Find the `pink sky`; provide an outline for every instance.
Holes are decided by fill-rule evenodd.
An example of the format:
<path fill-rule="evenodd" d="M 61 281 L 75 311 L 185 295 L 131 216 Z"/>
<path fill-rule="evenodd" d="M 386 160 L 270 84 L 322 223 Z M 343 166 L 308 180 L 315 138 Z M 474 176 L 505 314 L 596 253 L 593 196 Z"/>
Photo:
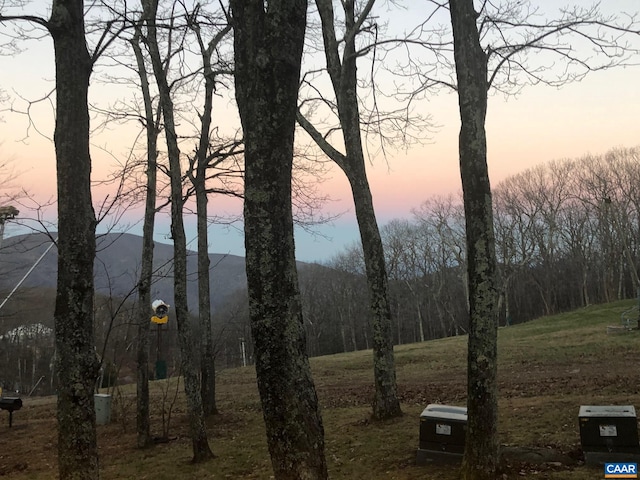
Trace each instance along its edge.
<path fill-rule="evenodd" d="M 519 97 L 506 100 L 499 96 L 490 98 L 487 123 L 489 164 L 492 184 L 496 185 L 506 177 L 535 165 L 555 159 L 580 157 L 589 153 L 598 154 L 615 147 L 631 147 L 640 145 L 640 123 L 636 120 L 640 104 L 640 67 L 604 72 L 596 72 L 582 82 L 558 90 L 547 87 L 529 87 Z M 460 183 L 457 155 L 457 138 L 459 123 L 457 116 L 457 101 L 455 95 L 441 95 L 425 105 L 442 128 L 432 136 L 430 144 L 394 153 L 386 161 L 377 157 L 368 168 L 369 177 L 380 225 L 393 218 L 409 217 L 411 210 L 432 196 L 460 192 Z M 51 142 L 33 133 L 26 143 L 16 142 L 27 127 L 24 117 L 4 114 L 6 125 L 3 129 L 1 149 L 4 157 L 12 159 L 14 168 L 22 172 L 18 184 L 41 198 L 47 198 L 55 194 L 55 161 Z M 300 231 L 297 242 L 299 258 L 305 260 L 324 259 L 358 239 L 348 183 L 340 170 L 334 167 L 322 187 L 333 199 L 326 207 L 331 213 L 346 212 L 334 225 L 320 228 L 321 233 L 331 238 L 314 238 Z M 118 150 L 118 132 L 99 138 L 92 152 L 95 178 L 114 168 L 117 160 L 102 150 L 108 147 L 116 155 L 125 153 L 125 145 Z M 212 242 L 223 252 L 243 255 L 243 239 L 236 231 L 228 232 L 213 228 L 218 241 Z M 216 198 L 211 202 L 224 212 L 239 212 L 240 202 Z M 45 129 L 49 115 L 43 114 L 40 128 Z"/>
<path fill-rule="evenodd" d="M 497 185 L 503 178 L 535 165 L 555 159 L 580 157 L 587 154 L 601 154 L 614 147 L 631 147 L 640 145 L 640 123 L 637 118 L 640 107 L 640 66 L 592 73 L 582 82 L 556 89 L 544 86 L 528 87 L 516 98 L 490 97 L 487 124 L 489 164 L 492 184 Z M 457 137 L 459 125 L 456 96 L 441 94 L 421 106 L 442 128 L 432 135 L 427 144 L 407 151 L 391 152 L 386 162 L 381 158 L 374 159 L 368 170 L 377 214 L 381 225 L 393 218 L 409 217 L 411 210 L 432 196 L 459 192 L 460 188 L 457 154 Z M 23 173 L 15 183 L 42 199 L 55 196 L 55 163 L 52 143 L 31 129 L 27 141 L 21 142 L 29 128 L 26 116 L 5 112 L 1 114 L 0 150 L 4 159 L 13 159 L 12 168 Z M 335 200 L 326 206 L 330 213 L 347 212 L 338 221 L 319 230 L 331 239 L 310 237 L 300 231 L 297 237 L 298 257 L 303 260 L 326 259 L 358 239 L 348 182 L 337 168 L 333 168 L 322 188 Z M 53 65 L 50 40 L 30 44 L 30 49 L 18 58 L 0 57 L 0 69 L 3 73 L 2 86 L 16 99 L 19 95 L 39 98 L 50 91 Z M 133 138 L 133 131 L 120 129 L 95 135 L 92 153 L 94 178 L 104 177 L 126 153 Z M 243 255 L 243 237 L 235 231 L 228 232 L 212 227 L 212 250 Z M 53 117 L 50 105 L 46 102 L 33 106 L 33 116 L 42 132 L 51 138 Z M 224 212 L 238 212 L 242 204 L 214 198 L 211 202 Z M 92 82 L 92 95 L 108 98 L 110 89 Z M 158 230 L 159 242 L 168 228 L 163 219 Z"/>
<path fill-rule="evenodd" d="M 488 159 L 491 181 L 494 186 L 507 177 L 536 165 L 556 159 L 577 158 L 589 154 L 602 154 L 615 147 L 632 147 L 640 145 L 640 123 L 637 116 L 640 103 L 640 67 L 593 73 L 581 82 L 558 89 L 543 86 L 529 87 L 517 98 L 504 99 L 500 96 L 490 97 L 487 117 Z M 430 197 L 461 192 L 461 184 L 458 165 L 457 140 L 459 125 L 457 114 L 457 98 L 453 95 L 446 95 L 431 103 L 434 120 L 444 126 L 433 137 L 433 143 L 407 152 L 399 152 L 386 164 L 379 158 L 369 169 L 369 176 L 378 218 L 381 225 L 394 218 L 409 218 L 412 210 Z M 313 260 L 319 251 L 329 256 L 333 252 L 337 253 L 345 243 L 352 243 L 358 239 L 348 183 L 340 171 L 334 169 L 332 180 L 326 183 L 333 198 L 342 200 L 332 210 L 349 209 L 349 213 L 342 218 L 333 229 L 327 228 L 322 231 L 335 236 L 335 243 L 318 238 L 308 247 L 304 242 L 299 257 Z"/>
<path fill-rule="evenodd" d="M 500 96 L 490 97 L 487 117 L 488 159 L 492 184 L 496 185 L 505 178 L 535 165 L 556 159 L 580 157 L 587 154 L 599 154 L 615 147 L 630 147 L 640 145 L 640 123 L 637 119 L 640 99 L 640 67 L 604 72 L 596 72 L 581 82 L 558 89 L 543 86 L 529 87 L 517 98 L 504 99 Z M 461 188 L 457 152 L 457 138 L 459 127 L 456 96 L 447 94 L 436 99 L 431 110 L 435 121 L 444 125 L 433 137 L 433 143 L 414 149 L 407 153 L 397 152 L 386 166 L 380 158 L 369 169 L 370 179 L 379 215 L 384 218 L 407 215 L 412 209 L 431 196 L 458 192 Z M 336 197 L 347 198 L 348 184 L 336 170 L 331 191 Z"/>

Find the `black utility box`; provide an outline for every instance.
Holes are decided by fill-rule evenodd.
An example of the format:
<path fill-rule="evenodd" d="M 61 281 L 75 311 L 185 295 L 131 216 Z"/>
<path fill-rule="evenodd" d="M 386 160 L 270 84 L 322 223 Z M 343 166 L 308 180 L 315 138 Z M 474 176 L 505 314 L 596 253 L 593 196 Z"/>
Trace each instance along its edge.
<path fill-rule="evenodd" d="M 467 421 L 467 411 L 465 407 L 431 404 L 425 408 L 420 417 L 420 425 L 419 446 L 416 458 L 416 464 L 423 465 L 430 462 L 459 462 L 462 458 L 464 451 Z"/>
<path fill-rule="evenodd" d="M 621 406 L 581 406 L 579 412 L 579 423 L 581 443 L 586 463 L 591 464 L 626 461 L 637 461 L 640 457 L 640 448 L 636 412 L 634 406 L 629 405 Z"/>
<path fill-rule="evenodd" d="M 9 411 L 9 427 L 13 426 L 12 425 L 12 416 L 14 411 L 20 410 L 23 404 L 22 399 L 18 397 L 10 397 L 0 396 L 0 409 Z"/>

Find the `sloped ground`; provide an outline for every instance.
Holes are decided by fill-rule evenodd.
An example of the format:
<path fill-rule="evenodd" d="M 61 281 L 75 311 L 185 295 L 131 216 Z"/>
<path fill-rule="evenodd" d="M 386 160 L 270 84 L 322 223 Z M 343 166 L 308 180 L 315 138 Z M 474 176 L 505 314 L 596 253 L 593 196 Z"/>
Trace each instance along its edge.
<path fill-rule="evenodd" d="M 631 303 L 622 302 L 543 319 L 500 330 L 500 434 L 505 456 L 503 478 L 595 479 L 603 477 L 602 469 L 584 466 L 578 430 L 579 405 L 640 405 L 640 331 L 608 336 L 606 326 L 619 323 L 620 314 Z M 420 414 L 428 403 L 466 404 L 465 336 L 397 347 L 396 354 L 399 393 L 405 416 L 386 422 L 374 422 L 369 419 L 372 384 L 371 351 L 312 359 L 314 377 L 323 409 L 326 449 L 331 479 L 458 479 L 456 466 L 415 466 Z M 172 407 L 168 441 L 145 450 L 135 449 L 135 386 L 126 386 L 113 394 L 112 423 L 98 427 L 102 476 L 106 479 L 137 478 L 210 478 L 269 479 L 271 474 L 253 368 L 223 371 L 217 380 L 220 414 L 209 420 L 211 445 L 217 458 L 200 466 L 191 464 L 184 402 L 181 393 Z M 23 408 L 14 414 L 14 426 L 9 429 L 7 412 L 0 417 L 0 475 L 20 479 L 56 478 L 56 445 L 55 398 L 25 398 Z M 166 411 L 171 402 L 175 381 L 165 396 L 161 390 L 167 383 L 154 384 L 153 429 L 160 436 L 163 399 Z"/>

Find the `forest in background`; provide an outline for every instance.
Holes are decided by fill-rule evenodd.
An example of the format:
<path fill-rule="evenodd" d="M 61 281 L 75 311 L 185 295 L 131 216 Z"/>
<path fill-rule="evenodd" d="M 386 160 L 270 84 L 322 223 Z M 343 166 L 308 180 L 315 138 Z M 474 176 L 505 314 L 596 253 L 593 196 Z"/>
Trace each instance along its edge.
<path fill-rule="evenodd" d="M 635 269 L 640 253 L 640 150 L 618 148 L 605 154 L 549 162 L 510 177 L 494 187 L 494 218 L 500 282 L 500 324 L 504 326 L 555 313 L 637 296 Z M 405 344 L 466 333 L 468 310 L 466 297 L 464 225 L 461 198 L 453 196 L 430 198 L 414 210 L 413 218 L 392 220 L 381 229 L 389 273 L 395 344 Z M 355 243 L 323 264 L 300 264 L 300 282 L 309 356 L 317 356 L 371 348 L 366 279 L 360 246 Z M 53 291 L 20 289 L 0 319 L 0 351 L 5 389 L 16 386 L 27 394 L 39 383 L 33 394 L 49 394 L 55 389 L 51 370 L 53 363 Z M 101 294 L 95 303 L 96 344 L 103 362 L 104 385 L 135 381 L 136 302 Z M 240 289 L 213 313 L 216 363 L 221 370 L 254 362 L 245 289 Z M 171 373 L 177 374 L 180 356 L 176 341 L 175 323 L 170 322 L 162 338 Z M 151 329 L 152 360 L 157 349 L 157 330 Z M 15 329 L 21 325 L 43 325 L 25 329 Z M 215 264 L 209 275 L 216 277 Z M 628 315 L 634 322 L 638 314 Z"/>

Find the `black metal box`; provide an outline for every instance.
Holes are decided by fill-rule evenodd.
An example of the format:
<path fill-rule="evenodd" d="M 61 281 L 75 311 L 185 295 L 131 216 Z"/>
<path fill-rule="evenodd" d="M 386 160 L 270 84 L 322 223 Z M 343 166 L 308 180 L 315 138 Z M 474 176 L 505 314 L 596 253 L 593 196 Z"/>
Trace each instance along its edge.
<path fill-rule="evenodd" d="M 420 424 L 419 447 L 417 455 L 417 464 L 423 464 L 429 461 L 458 461 L 463 457 L 467 422 L 467 411 L 465 407 L 431 404 L 425 408 L 420 417 Z"/>
<path fill-rule="evenodd" d="M 636 412 L 634 406 L 627 405 L 623 406 L 581 406 L 579 412 L 579 427 L 582 447 L 587 463 L 602 463 L 608 461 L 622 461 L 626 458 L 635 460 L 640 452 Z"/>

